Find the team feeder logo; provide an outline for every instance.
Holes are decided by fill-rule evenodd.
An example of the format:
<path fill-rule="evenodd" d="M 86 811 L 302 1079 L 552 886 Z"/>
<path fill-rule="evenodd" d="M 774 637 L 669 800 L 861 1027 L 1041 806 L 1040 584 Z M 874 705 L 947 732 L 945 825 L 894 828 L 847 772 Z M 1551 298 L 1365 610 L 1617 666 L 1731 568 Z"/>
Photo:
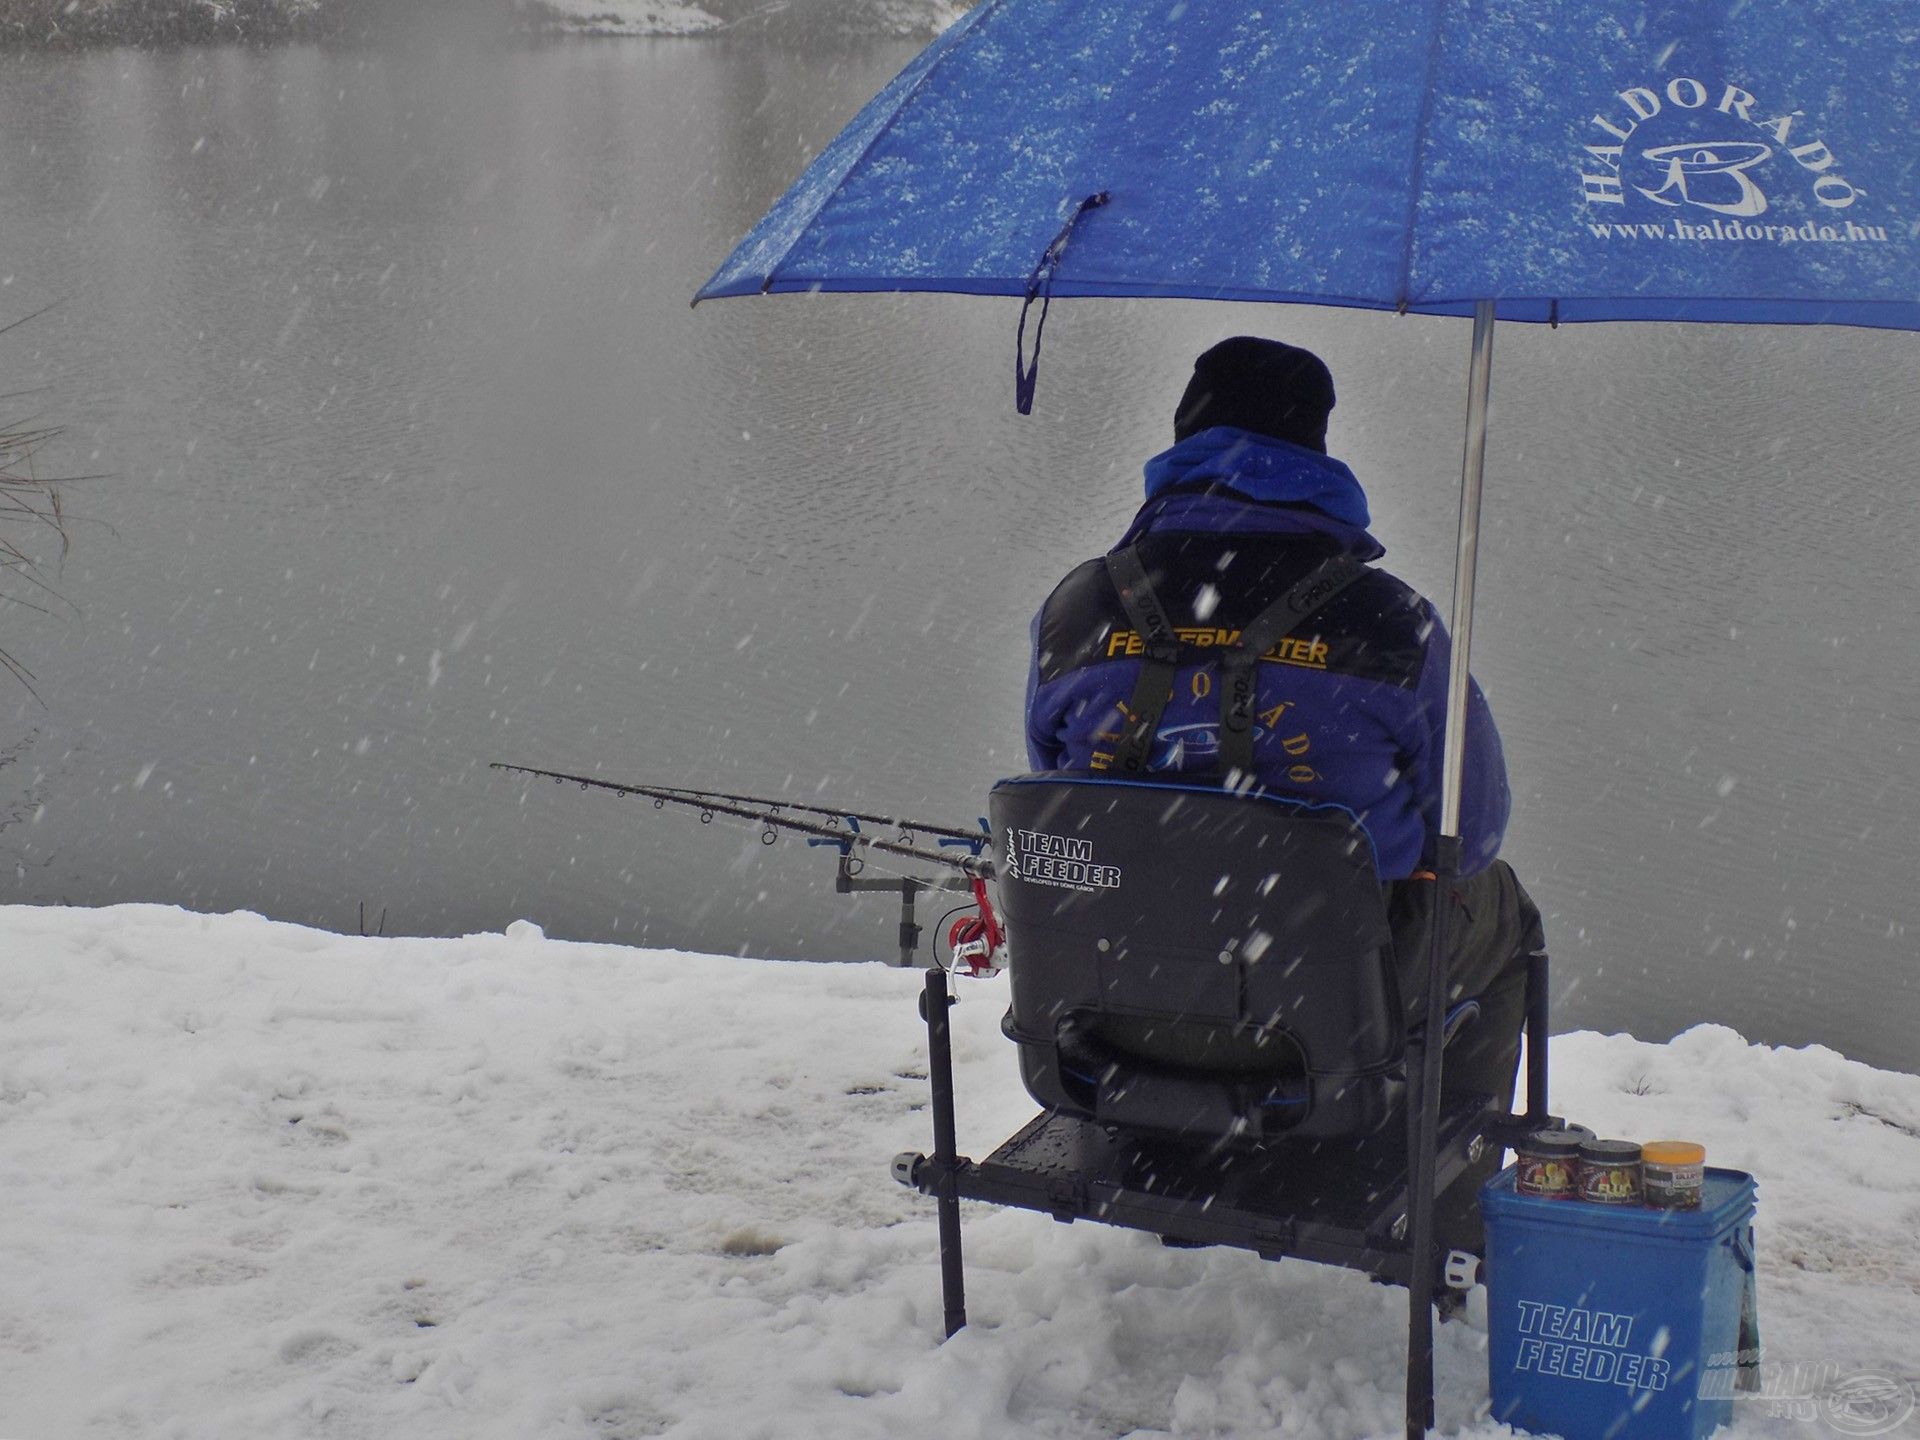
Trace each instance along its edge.
<path fill-rule="evenodd" d="M 1715 90 L 1694 77 L 1671 78 L 1661 90 L 1639 85 L 1618 91 L 1614 102 L 1595 113 L 1578 168 L 1591 235 L 1602 240 L 1734 241 L 1778 244 L 1886 242 L 1886 226 L 1863 223 L 1848 213 L 1869 192 L 1849 179 L 1840 158 L 1799 109 L 1776 113 L 1749 91 L 1730 82 Z M 1659 216 L 1625 221 L 1614 216 Z"/>
<path fill-rule="evenodd" d="M 1002 879 L 1019 879 L 1030 883 L 1087 892 L 1116 888 L 1121 884 L 1121 868 L 1094 863 L 1092 844 L 1087 840 L 1013 828 L 1008 834 L 999 870 Z"/>

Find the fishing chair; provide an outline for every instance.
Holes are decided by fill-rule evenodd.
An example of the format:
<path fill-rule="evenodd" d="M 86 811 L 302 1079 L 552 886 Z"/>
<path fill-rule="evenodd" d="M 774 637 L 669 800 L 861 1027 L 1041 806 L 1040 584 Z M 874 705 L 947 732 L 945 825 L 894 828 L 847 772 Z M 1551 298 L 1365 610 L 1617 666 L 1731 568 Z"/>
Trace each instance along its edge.
<path fill-rule="evenodd" d="M 929 970 L 921 1003 L 929 1034 L 935 1152 L 896 1157 L 895 1179 L 937 1199 L 947 1334 L 965 1324 L 958 1201 L 963 1198 L 1148 1231 L 1175 1245 L 1223 1245 L 1353 1268 L 1410 1290 L 1408 1420 L 1431 1414 L 1432 1299 L 1436 1282 L 1471 1285 L 1471 1257 L 1434 1254 L 1431 1203 L 1489 1147 L 1546 1123 L 1546 960 L 1537 957 L 1528 973 L 1528 1115 L 1504 1116 L 1488 1095 L 1445 1093 L 1422 1126 L 1424 1035 L 1409 1028 L 1385 901 L 1367 834 L 1347 812 L 1197 784 L 1033 774 L 1001 782 L 991 794 L 991 817 L 1012 993 L 1002 1030 L 1017 1045 L 1023 1082 L 1044 1110 L 981 1162 L 956 1155 L 946 973 Z M 1473 1020 L 1476 1007 L 1460 1006 L 1446 1021 L 1447 1040 Z"/>

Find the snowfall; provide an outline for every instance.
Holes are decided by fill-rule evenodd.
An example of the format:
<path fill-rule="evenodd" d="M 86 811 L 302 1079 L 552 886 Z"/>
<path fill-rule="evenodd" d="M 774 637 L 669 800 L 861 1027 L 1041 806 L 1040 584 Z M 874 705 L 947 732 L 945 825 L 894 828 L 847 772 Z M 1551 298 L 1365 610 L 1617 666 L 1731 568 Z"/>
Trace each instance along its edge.
<path fill-rule="evenodd" d="M 343 937 L 260 919 L 137 905 L 100 910 L 0 907 L 0 1437 L 730 1437 L 1355 1437 L 1399 1434 L 1406 1295 L 1351 1273 L 1224 1250 L 1170 1250 L 1142 1234 L 969 1204 L 965 1216 L 971 1326 L 943 1343 L 933 1204 L 888 1178 L 895 1152 L 930 1148 L 918 975 L 877 965 L 780 963 L 555 942 L 524 920 L 503 934 L 441 940 Z M 1556 1108 L 1608 1135 L 1690 1137 L 1758 1179 L 1761 1312 L 1769 1365 L 1914 1378 L 1920 1371 L 1920 1076 L 1877 1071 L 1824 1049 L 1769 1049 L 1708 1025 L 1663 1044 L 1582 1032 L 1555 1041 Z M 1005 978 L 963 984 L 955 1036 L 962 1150 L 980 1157 L 1032 1115 L 998 1028 Z M 1438 1330 L 1441 1431 L 1489 1438 L 1484 1319 Z M 1807 1437 L 1833 1433 L 1778 1394 L 1739 1402 L 1735 1435 Z"/>

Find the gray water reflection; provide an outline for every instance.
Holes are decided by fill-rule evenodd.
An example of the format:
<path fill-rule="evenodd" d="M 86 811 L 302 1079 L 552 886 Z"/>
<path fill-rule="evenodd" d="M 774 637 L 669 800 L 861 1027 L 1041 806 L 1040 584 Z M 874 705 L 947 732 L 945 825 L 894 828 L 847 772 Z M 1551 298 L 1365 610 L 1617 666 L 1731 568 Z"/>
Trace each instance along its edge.
<path fill-rule="evenodd" d="M 1026 618 L 1066 565 L 1109 544 L 1133 509 L 1139 460 L 1161 446 L 1190 355 L 1238 329 L 1278 334 L 1321 350 L 1341 380 L 1333 442 L 1369 483 L 1392 564 L 1432 594 L 1448 590 L 1465 327 L 1337 312 L 1101 302 L 1056 307 L 1036 417 L 1011 414 L 1012 305 L 926 296 L 684 304 L 734 238 L 909 50 L 796 51 L 744 44 L 618 42 L 529 49 L 230 50 L 0 58 L 0 316 L 63 305 L 0 343 L 7 389 L 47 382 L 70 468 L 113 472 L 70 497 L 84 518 L 60 581 L 78 620 L 11 619 L 8 641 L 37 669 L 45 710 L 9 693 L 4 844 L 22 901 L 164 900 L 353 929 L 362 902 L 393 931 L 461 933 L 531 915 L 556 934 L 814 958 L 888 954 L 892 911 L 835 897 L 819 854 L 661 816 L 631 801 L 513 784 L 484 769 L 495 758 L 969 818 L 991 778 L 1018 768 Z M 1588 327 L 1501 333 L 1478 667 L 1502 719 L 1520 799 L 1509 852 L 1550 914 L 1566 1022 L 1664 1036 L 1700 1018 L 1911 1067 L 1920 726 L 1913 339 L 1883 334 Z"/>

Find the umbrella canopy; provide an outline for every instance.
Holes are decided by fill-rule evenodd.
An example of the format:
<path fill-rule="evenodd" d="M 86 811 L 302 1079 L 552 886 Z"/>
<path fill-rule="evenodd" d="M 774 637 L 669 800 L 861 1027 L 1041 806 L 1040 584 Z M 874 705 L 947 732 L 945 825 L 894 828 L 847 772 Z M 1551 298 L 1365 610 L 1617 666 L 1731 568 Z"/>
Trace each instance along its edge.
<path fill-rule="evenodd" d="M 1666 320 L 1825 323 L 1920 330 L 1920 0 L 1345 0 L 1340 4 L 1105 0 L 983 0 L 874 99 L 743 241 L 696 298 L 804 290 L 1031 294 L 1043 254 L 1071 226 L 1046 287 L 1059 296 L 1158 296 L 1319 303 L 1460 316 L 1493 298 L 1498 318 L 1533 321 Z"/>

